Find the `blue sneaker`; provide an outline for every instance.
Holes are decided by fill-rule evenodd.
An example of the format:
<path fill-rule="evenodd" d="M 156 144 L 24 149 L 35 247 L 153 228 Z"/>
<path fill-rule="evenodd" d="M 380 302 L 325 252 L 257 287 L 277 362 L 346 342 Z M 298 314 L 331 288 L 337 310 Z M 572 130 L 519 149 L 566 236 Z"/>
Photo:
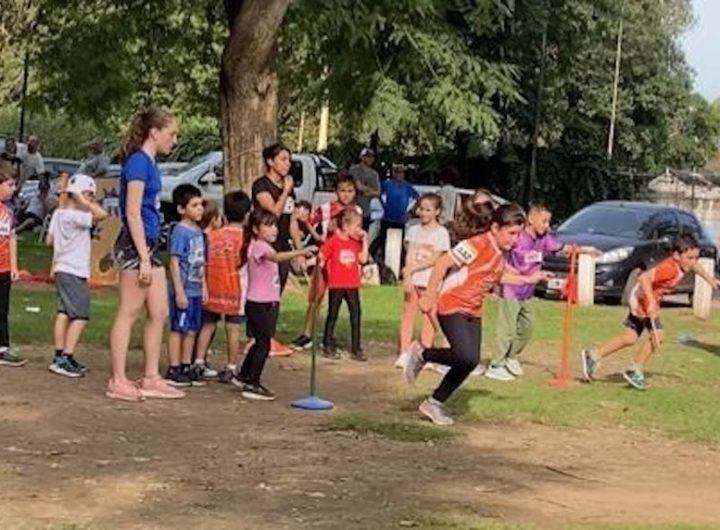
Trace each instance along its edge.
<path fill-rule="evenodd" d="M 581 350 L 581 362 L 584 380 L 588 382 L 592 382 L 594 378 L 594 372 L 598 369 L 599 363 L 593 356 L 591 350 Z"/>
<path fill-rule="evenodd" d="M 636 370 L 626 370 L 623 375 L 624 379 L 634 388 L 638 390 L 647 390 L 648 386 L 645 379 L 644 374 Z"/>
<path fill-rule="evenodd" d="M 61 356 L 55 356 L 52 363 L 48 367 L 49 371 L 59 375 L 71 378 L 80 378 L 84 375 L 80 369 L 75 367 L 67 356 Z"/>
<path fill-rule="evenodd" d="M 76 370 L 78 370 L 83 374 L 89 371 L 89 369 L 84 365 L 76 360 L 74 356 L 70 356 L 72 357 L 68 357 L 68 360 Z"/>

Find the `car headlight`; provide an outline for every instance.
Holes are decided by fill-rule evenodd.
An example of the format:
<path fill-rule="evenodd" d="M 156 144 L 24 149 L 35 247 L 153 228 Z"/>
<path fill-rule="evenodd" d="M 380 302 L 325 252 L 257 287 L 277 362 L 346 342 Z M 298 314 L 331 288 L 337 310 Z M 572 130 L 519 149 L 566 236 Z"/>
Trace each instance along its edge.
<path fill-rule="evenodd" d="M 601 264 L 607 264 L 620 262 L 628 258 L 631 254 L 633 250 L 633 247 L 620 247 L 604 253 L 597 259 L 596 263 Z"/>

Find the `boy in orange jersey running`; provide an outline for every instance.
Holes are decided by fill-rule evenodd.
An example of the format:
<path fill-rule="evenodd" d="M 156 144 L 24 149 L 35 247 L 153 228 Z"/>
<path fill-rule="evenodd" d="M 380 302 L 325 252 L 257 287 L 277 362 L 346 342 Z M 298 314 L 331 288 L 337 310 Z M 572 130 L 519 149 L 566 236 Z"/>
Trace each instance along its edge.
<path fill-rule="evenodd" d="M 660 345 L 664 338 L 663 327 L 659 317 L 659 310 L 663 297 L 679 284 L 685 274 L 692 271 L 716 289 L 720 286 L 720 281 L 700 267 L 697 262 L 699 255 L 698 243 L 692 235 L 686 234 L 678 236 L 675 242 L 672 255 L 639 275 L 637 282 L 630 295 L 630 311 L 624 323 L 626 330 L 606 343 L 594 349 L 582 350 L 581 355 L 583 377 L 588 383 L 592 381 L 602 359 L 611 354 L 635 344 L 644 331 L 648 331 L 650 335 L 649 340 L 642 345 L 631 368 L 624 372 L 623 377 L 633 388 L 645 391 L 648 387 L 644 374 L 644 369 L 651 355 Z"/>

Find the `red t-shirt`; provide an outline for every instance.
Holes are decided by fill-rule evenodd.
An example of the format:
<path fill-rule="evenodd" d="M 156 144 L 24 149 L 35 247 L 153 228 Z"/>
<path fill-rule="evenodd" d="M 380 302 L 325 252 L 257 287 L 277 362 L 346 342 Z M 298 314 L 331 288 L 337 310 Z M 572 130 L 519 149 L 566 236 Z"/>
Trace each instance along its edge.
<path fill-rule="evenodd" d="M 312 214 L 309 221 L 312 226 L 320 225 L 322 229 L 322 233 L 328 237 L 332 235 L 332 230 L 330 230 L 330 223 L 342 214 L 346 210 L 353 210 L 362 216 L 362 210 L 358 205 L 354 204 L 345 205 L 336 200 L 331 202 L 326 202 L 316 209 Z"/>
<path fill-rule="evenodd" d="M 4 203 L 0 202 L 0 273 L 7 273 L 11 271 L 10 246 L 11 237 L 14 232 L 14 218 L 12 212 Z"/>
<path fill-rule="evenodd" d="M 349 238 L 345 239 L 338 235 L 333 235 L 326 241 L 321 250 L 322 255 L 325 260 L 325 266 L 327 273 L 327 281 L 329 289 L 356 289 L 360 287 L 361 281 L 361 271 L 360 254 L 362 251 L 362 242 Z"/>
<path fill-rule="evenodd" d="M 240 257 L 244 236 L 242 227 L 225 226 L 209 233 L 207 241 L 206 279 L 208 294 L 208 300 L 204 306 L 206 310 L 214 313 L 228 315 L 237 315 L 241 313 L 241 296 Z"/>

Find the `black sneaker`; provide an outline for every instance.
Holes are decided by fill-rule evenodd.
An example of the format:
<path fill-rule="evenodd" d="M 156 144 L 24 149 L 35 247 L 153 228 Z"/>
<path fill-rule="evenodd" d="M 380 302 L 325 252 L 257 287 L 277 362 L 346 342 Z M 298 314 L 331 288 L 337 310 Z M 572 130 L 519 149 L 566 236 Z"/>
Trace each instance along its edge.
<path fill-rule="evenodd" d="M 243 386 L 242 392 L 242 396 L 246 398 L 246 399 L 264 401 L 273 401 L 276 397 L 274 393 L 262 385 L 260 384 L 252 384 L 248 383 Z"/>
<path fill-rule="evenodd" d="M 219 383 L 226 384 L 230 384 L 234 376 L 234 372 L 226 368 L 218 372 L 217 379 Z"/>
<path fill-rule="evenodd" d="M 183 372 L 179 367 L 169 367 L 165 375 L 165 379 L 169 385 L 177 387 L 188 387 L 192 385 L 192 381 L 188 373 Z"/>
<path fill-rule="evenodd" d="M 323 346 L 323 350 L 322 355 L 325 358 L 333 360 L 341 360 L 341 355 L 337 349 L 333 346 Z"/>
<path fill-rule="evenodd" d="M 313 341 L 309 336 L 302 334 L 291 343 L 291 347 L 296 350 L 304 350 L 312 348 Z"/>
<path fill-rule="evenodd" d="M 204 378 L 204 367 L 196 364 L 190 365 L 192 366 L 185 367 L 183 371 L 189 376 L 192 386 L 206 386 L 207 383 Z"/>
<path fill-rule="evenodd" d="M 368 358 L 361 349 L 356 351 L 350 353 L 350 358 L 353 360 L 361 362 L 368 362 Z"/>
<path fill-rule="evenodd" d="M 89 370 L 86 366 L 76 360 L 74 356 L 68 356 L 68 361 L 74 368 L 82 373 L 87 373 Z"/>

